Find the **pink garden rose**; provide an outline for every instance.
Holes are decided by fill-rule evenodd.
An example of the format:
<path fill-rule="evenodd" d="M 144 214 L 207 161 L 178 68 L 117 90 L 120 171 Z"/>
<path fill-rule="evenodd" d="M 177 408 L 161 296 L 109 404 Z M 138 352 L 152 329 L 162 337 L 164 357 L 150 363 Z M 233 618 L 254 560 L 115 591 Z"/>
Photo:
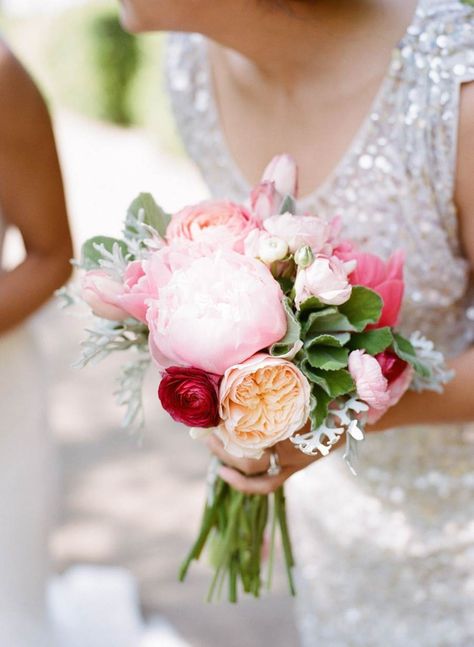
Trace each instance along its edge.
<path fill-rule="evenodd" d="M 358 397 L 369 405 L 368 422 L 372 424 L 378 421 L 390 407 L 395 405 L 406 391 L 412 380 L 413 368 L 390 351 L 386 351 L 374 357 L 361 350 L 354 350 L 349 357 L 349 370 L 355 382 Z"/>
<path fill-rule="evenodd" d="M 312 216 L 295 215 L 288 213 L 267 218 L 263 223 L 263 228 L 271 235 L 280 238 L 286 242 L 291 252 L 294 253 L 300 248 L 308 245 L 312 250 L 314 254 L 323 253 L 331 254 L 332 248 L 328 244 L 331 231 L 330 223 L 320 218 Z"/>
<path fill-rule="evenodd" d="M 167 240 L 171 244 L 179 240 L 189 240 L 203 243 L 215 250 L 226 248 L 242 252 L 244 240 L 250 231 L 258 226 L 259 222 L 244 206 L 226 201 L 210 201 L 187 207 L 173 215 L 167 229 Z"/>
<path fill-rule="evenodd" d="M 336 252 L 339 258 L 346 261 L 351 260 L 357 261 L 356 269 L 350 274 L 349 279 L 352 285 L 361 285 L 371 289 L 378 293 L 383 300 L 383 309 L 378 323 L 368 328 L 377 328 L 387 326 L 393 327 L 397 325 L 403 299 L 404 289 L 403 269 L 405 257 L 403 251 L 396 251 L 386 263 L 379 257 L 373 254 L 358 252 L 351 250 L 340 250 Z"/>
<path fill-rule="evenodd" d="M 276 190 L 281 196 L 290 195 L 296 197 L 298 190 L 298 170 L 294 158 L 287 154 L 282 154 L 274 157 L 266 168 L 262 177 L 262 182 L 273 182 Z"/>
<path fill-rule="evenodd" d="M 258 261 L 228 250 L 210 256 L 196 259 L 186 267 L 174 272 L 166 285 L 159 290 L 158 297 L 150 302 L 147 319 L 150 330 L 150 351 L 157 364 L 165 367 L 173 364 L 198 368 L 221 376 L 228 367 L 244 360 L 258 351 L 269 346 L 282 338 L 286 334 L 287 322 L 282 300 L 283 295 L 279 285 L 265 265 Z"/>
<path fill-rule="evenodd" d="M 123 292 L 123 286 L 121 282 L 115 280 L 104 270 L 97 269 L 88 271 L 82 278 L 81 287 L 81 295 L 83 299 L 91 308 L 94 314 L 105 319 L 116 321 L 120 321 L 129 317 L 129 313 L 117 303 L 117 299 Z"/>
<path fill-rule="evenodd" d="M 302 303 L 311 296 L 315 296 L 323 303 L 330 305 L 340 305 L 349 300 L 352 292 L 352 287 L 349 282 L 345 265 L 341 260 L 336 257 L 316 256 L 312 264 L 305 269 L 299 268 L 294 286 L 295 292 L 295 303 L 298 309 Z"/>
<path fill-rule="evenodd" d="M 220 416 L 222 421 L 215 432 L 224 444 L 226 451 L 237 457 L 259 458 L 264 450 L 289 437 L 304 426 L 309 415 L 310 407 L 310 386 L 306 378 L 294 364 L 286 360 L 260 353 L 241 363 L 230 367 L 226 370 L 220 386 Z"/>

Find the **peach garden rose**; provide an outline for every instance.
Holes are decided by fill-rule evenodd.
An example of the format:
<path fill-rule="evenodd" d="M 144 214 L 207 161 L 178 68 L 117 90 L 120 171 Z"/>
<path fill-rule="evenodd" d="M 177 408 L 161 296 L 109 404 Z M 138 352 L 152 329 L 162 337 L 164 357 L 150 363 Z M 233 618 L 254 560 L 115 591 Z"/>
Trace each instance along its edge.
<path fill-rule="evenodd" d="M 289 437 L 304 426 L 310 412 L 310 386 L 307 379 L 292 362 L 260 353 L 242 363 L 229 368 L 225 373 L 220 386 L 220 414 L 222 421 L 215 432 L 224 444 L 227 452 L 238 457 L 260 458 L 264 450 Z"/>

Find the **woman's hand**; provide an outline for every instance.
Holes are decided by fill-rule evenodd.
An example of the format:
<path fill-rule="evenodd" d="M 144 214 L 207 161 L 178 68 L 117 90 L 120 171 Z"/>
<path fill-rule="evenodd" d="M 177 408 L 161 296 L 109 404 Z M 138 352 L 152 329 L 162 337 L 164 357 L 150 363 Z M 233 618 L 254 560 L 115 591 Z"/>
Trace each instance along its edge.
<path fill-rule="evenodd" d="M 217 456 L 223 464 L 219 471 L 219 476 L 234 488 L 247 494 L 270 494 L 279 488 L 292 474 L 305 468 L 322 456 L 306 456 L 288 440 L 278 443 L 271 450 L 267 450 L 260 459 L 244 458 L 237 458 L 227 453 L 222 443 L 213 433 L 206 437 L 205 442 L 213 454 Z M 270 452 L 276 452 L 281 470 L 279 474 L 272 476 L 267 473 L 270 466 Z M 301 431 L 302 434 L 309 430 L 306 425 Z"/>

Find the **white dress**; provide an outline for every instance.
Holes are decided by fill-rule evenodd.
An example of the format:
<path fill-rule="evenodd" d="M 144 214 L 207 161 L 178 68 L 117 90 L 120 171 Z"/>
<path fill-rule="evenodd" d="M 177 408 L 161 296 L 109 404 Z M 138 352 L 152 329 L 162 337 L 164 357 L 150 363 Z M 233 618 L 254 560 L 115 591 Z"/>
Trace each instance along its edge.
<path fill-rule="evenodd" d="M 0 646 L 11 647 L 52 647 L 53 642 L 46 611 L 46 584 L 49 570 L 48 541 L 51 517 L 52 473 L 52 450 L 46 427 L 44 376 L 37 347 L 28 326 L 22 326 L 0 337 Z M 0 216 L 0 272 L 4 226 Z"/>
<path fill-rule="evenodd" d="M 362 445 L 358 478 L 350 474 L 337 451 L 292 478 L 288 484 L 295 547 L 299 570 L 298 622 L 303 646 L 313 647 L 474 647 L 474 430 L 462 425 L 397 430 L 369 436 Z M 346 234 L 364 249 L 386 256 L 399 247 L 407 251 L 406 281 L 407 290 L 401 327 L 407 332 L 420 329 L 450 355 L 461 352 L 474 342 L 474 301 L 468 265 L 460 250 L 455 206 L 453 200 L 460 84 L 474 80 L 474 9 L 456 0 L 420 0 L 415 16 L 400 43 L 395 48 L 383 82 L 371 110 L 346 154 L 324 184 L 299 204 L 325 216 L 341 216 Z M 204 39 L 200 35 L 171 35 L 167 63 L 169 89 L 177 121 L 187 149 L 200 167 L 213 195 L 243 200 L 250 189 L 231 157 L 224 141 L 212 88 Z"/>

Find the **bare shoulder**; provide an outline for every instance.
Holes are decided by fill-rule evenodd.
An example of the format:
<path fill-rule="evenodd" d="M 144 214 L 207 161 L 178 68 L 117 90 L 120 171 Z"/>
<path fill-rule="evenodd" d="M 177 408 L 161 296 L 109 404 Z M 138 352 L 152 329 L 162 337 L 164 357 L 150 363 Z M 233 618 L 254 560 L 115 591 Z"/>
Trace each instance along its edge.
<path fill-rule="evenodd" d="M 0 38 L 0 136 L 4 144 L 10 141 L 16 141 L 20 138 L 25 141 L 37 141 L 44 131 L 49 129 L 50 122 L 47 108 L 43 99 L 33 80 L 5 43 Z"/>
<path fill-rule="evenodd" d="M 461 97 L 458 140 L 457 172 L 455 197 L 459 213 L 463 246 L 474 267 L 474 139 L 474 81 L 461 86 Z"/>

